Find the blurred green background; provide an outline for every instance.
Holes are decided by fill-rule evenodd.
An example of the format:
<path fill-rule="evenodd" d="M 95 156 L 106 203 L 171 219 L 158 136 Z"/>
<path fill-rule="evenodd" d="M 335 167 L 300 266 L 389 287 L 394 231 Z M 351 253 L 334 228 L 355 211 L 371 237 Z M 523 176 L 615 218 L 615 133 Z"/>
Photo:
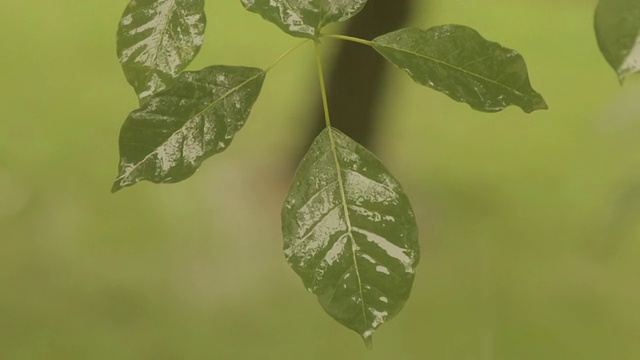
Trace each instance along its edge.
<path fill-rule="evenodd" d="M 208 160 L 194 178 L 176 185 L 139 184 L 114 195 L 108 191 L 116 174 L 118 129 L 130 110 L 136 108 L 136 96 L 124 79 L 115 55 L 115 29 L 127 1 L 46 1 L 4 2 L 0 25 L 0 281 L 0 359 L 542 359 L 640 359 L 640 77 L 628 80 L 622 88 L 598 51 L 591 22 L 596 1 L 433 0 L 431 5 L 415 12 L 412 24 L 425 28 L 436 24 L 458 23 L 472 26 L 487 38 L 520 51 L 527 61 L 533 86 L 545 96 L 551 110 L 528 115 L 514 107 L 497 114 L 478 113 L 434 91 L 417 86 L 400 71 L 391 71 L 376 152 L 404 185 L 413 203 L 421 228 L 422 258 L 412 296 L 402 313 L 375 333 L 373 351 L 366 350 L 358 336 L 327 317 L 285 262 L 281 250 L 279 211 L 291 178 L 292 164 L 308 133 L 318 91 L 311 46 L 301 49 L 272 71 L 249 121 L 229 150 Z M 297 41 L 242 8 L 238 0 L 212 1 L 207 4 L 209 23 L 204 47 L 191 69 L 216 63 L 265 67 Z"/>

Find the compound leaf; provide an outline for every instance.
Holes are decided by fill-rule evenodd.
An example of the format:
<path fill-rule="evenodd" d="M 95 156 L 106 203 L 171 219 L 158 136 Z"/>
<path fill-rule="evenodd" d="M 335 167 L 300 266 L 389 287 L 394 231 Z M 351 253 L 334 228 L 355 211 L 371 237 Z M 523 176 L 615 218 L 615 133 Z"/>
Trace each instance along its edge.
<path fill-rule="evenodd" d="M 471 28 L 459 25 L 444 25 L 425 30 L 412 28 L 402 29 L 373 39 L 373 47 L 389 61 L 406 72 L 418 83 L 444 93 L 454 100 L 467 103 L 474 109 L 486 112 L 497 112 L 509 105 L 517 105 L 528 113 L 536 110 L 547 109 L 547 105 L 542 96 L 531 87 L 525 62 L 521 55 L 515 51 L 503 47 L 497 43 L 488 41 Z"/>
<path fill-rule="evenodd" d="M 130 113 L 121 130 L 120 137 L 120 155 L 119 174 L 114 183 L 112 192 L 146 179 L 155 183 L 175 183 L 190 177 L 199 167 L 205 159 L 226 149 L 231 142 L 236 132 L 243 127 L 261 90 L 265 75 L 263 70 L 256 68 L 229 66 L 211 66 L 199 71 L 182 73 L 176 79 L 174 86 L 152 96 L 138 109 Z"/>
<path fill-rule="evenodd" d="M 315 140 L 300 165 L 282 211 L 285 256 L 308 290 L 317 296 L 321 305 L 328 314 L 342 324 L 360 334 L 369 346 L 375 329 L 399 312 L 409 297 L 419 259 L 419 249 L 417 225 L 408 199 L 400 185 L 377 158 L 365 148 L 337 130 L 326 128 Z"/>
<path fill-rule="evenodd" d="M 121 18 L 117 33 L 117 54 L 127 80 L 133 86 L 142 104 L 151 95 L 171 85 L 174 79 L 196 56 L 202 45 L 206 23 L 206 19 L 204 11 L 204 0 L 131 0 Z"/>
<path fill-rule="evenodd" d="M 601 51 L 607 61 L 616 72 L 621 83 L 624 78 L 634 73 L 640 72 L 640 0 L 600 0 L 596 9 L 595 16 L 595 28 L 598 44 Z"/>
<path fill-rule="evenodd" d="M 344 21 L 354 16 L 363 9 L 368 0 L 241 0 L 245 8 L 252 12 L 259 14 L 266 20 L 273 23 L 289 34 L 297 37 L 312 38 L 318 38 L 321 29 L 326 25 L 333 22 L 339 22 Z"/>

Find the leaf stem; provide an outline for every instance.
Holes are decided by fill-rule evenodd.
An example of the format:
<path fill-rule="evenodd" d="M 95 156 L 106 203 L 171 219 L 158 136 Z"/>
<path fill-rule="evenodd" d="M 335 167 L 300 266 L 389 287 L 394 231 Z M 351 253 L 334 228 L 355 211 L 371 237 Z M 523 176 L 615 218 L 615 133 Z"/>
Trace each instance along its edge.
<path fill-rule="evenodd" d="M 285 58 L 303 45 L 307 43 L 310 39 L 308 39 L 299 43 L 288 50 L 275 60 L 275 62 L 269 66 L 264 69 L 265 73 L 269 71 L 276 66 Z"/>
<path fill-rule="evenodd" d="M 371 41 L 355 37 L 348 36 L 344 35 L 332 34 L 328 34 L 330 35 L 322 35 L 322 37 L 329 38 L 337 39 L 352 42 L 362 44 L 368 46 L 373 46 L 373 42 Z"/>
<path fill-rule="evenodd" d="M 317 40 L 314 44 L 315 46 L 316 59 L 320 84 L 322 98 L 325 118 L 326 127 L 331 129 L 331 123 L 328 104 L 327 94 L 325 81 L 321 55 L 320 44 Z"/>

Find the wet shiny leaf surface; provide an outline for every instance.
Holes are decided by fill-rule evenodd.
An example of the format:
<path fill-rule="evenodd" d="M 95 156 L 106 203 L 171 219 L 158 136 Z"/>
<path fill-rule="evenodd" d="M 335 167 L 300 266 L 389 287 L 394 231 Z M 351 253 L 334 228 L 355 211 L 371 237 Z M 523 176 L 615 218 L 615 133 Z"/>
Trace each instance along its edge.
<path fill-rule="evenodd" d="M 316 295 L 320 303 L 327 313 L 345 326 L 359 333 L 369 345 L 374 330 L 398 313 L 409 297 L 419 259 L 418 231 L 411 205 L 400 185 L 377 158 L 366 149 L 335 129 L 325 129 L 315 140 L 299 167 L 283 208 L 282 214 L 285 256 L 308 290 Z"/>
<path fill-rule="evenodd" d="M 624 78 L 634 73 L 640 72 L 640 0 L 600 0 L 596 9 L 595 18 L 595 29 L 599 47 L 606 60 L 616 72 L 621 82 Z"/>
<path fill-rule="evenodd" d="M 192 61 L 199 51 L 202 44 L 206 25 L 206 19 L 204 11 L 204 0 L 132 0 L 126 8 L 121 18 L 117 34 L 117 54 L 128 82 L 132 85 L 142 102 L 155 93 L 171 85 L 175 77 Z"/>
<path fill-rule="evenodd" d="M 376 50 L 392 63 L 409 74 L 416 82 L 444 93 L 456 101 L 465 102 L 478 111 L 497 112 L 510 105 L 516 105 L 528 113 L 536 110 L 547 109 L 547 105 L 542 96 L 531 87 L 525 62 L 520 54 L 497 43 L 486 40 L 473 29 L 459 25 L 444 25 L 425 30 L 412 28 L 402 29 L 373 39 L 373 45 Z"/>
<path fill-rule="evenodd" d="M 147 180 L 156 183 L 174 183 L 186 179 L 194 173 L 205 159 L 212 155 L 223 151 L 229 146 L 236 132 L 243 127 L 261 90 L 265 75 L 263 70 L 256 68 L 229 66 L 212 66 L 196 72 L 184 72 L 177 78 L 174 86 L 153 96 L 138 109 L 129 114 L 121 130 L 120 137 L 120 157 L 119 174 L 113 185 L 113 192 L 143 180 Z"/>
<path fill-rule="evenodd" d="M 317 38 L 322 27 L 330 23 L 344 21 L 354 16 L 363 9 L 368 0 L 241 0 L 246 9 L 252 12 L 259 14 L 265 19 L 275 24 L 288 34 L 299 37 L 313 38 Z"/>

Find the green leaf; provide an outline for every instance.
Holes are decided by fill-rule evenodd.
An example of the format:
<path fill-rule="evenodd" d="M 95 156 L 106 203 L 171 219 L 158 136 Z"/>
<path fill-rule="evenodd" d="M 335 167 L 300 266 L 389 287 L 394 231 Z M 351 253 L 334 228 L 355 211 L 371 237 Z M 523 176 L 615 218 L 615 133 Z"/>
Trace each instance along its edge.
<path fill-rule="evenodd" d="M 548 108 L 546 103 L 540 94 L 533 90 L 530 84 L 526 65 L 522 56 L 515 51 L 503 47 L 497 43 L 488 41 L 471 28 L 459 25 L 444 25 L 425 30 L 412 28 L 402 29 L 379 37 L 373 40 L 373 47 L 389 61 L 406 72 L 418 83 L 444 93 L 454 100 L 467 103 L 474 109 L 486 112 L 498 112 L 510 105 L 517 105 L 527 113 Z"/>
<path fill-rule="evenodd" d="M 120 137 L 120 157 L 119 174 L 114 183 L 112 192 L 144 180 L 156 183 L 173 183 L 181 181 L 191 176 L 205 159 L 226 149 L 230 144 L 236 132 L 243 127 L 261 90 L 265 75 L 263 70 L 255 68 L 231 66 L 212 66 L 196 72 L 185 72 L 178 76 L 175 85 L 153 96 L 138 109 L 130 113 L 121 130 Z"/>
<path fill-rule="evenodd" d="M 150 96 L 165 88 L 171 86 L 175 77 L 195 58 L 202 45 L 206 23 L 206 19 L 204 11 L 204 0 L 131 0 L 121 18 L 117 34 L 117 54 L 128 82 L 133 86 L 142 104 Z"/>
<path fill-rule="evenodd" d="M 377 158 L 365 148 L 335 129 L 325 129 L 316 139 L 300 164 L 282 211 L 285 256 L 308 290 L 316 295 L 327 313 L 342 324 L 360 334 L 369 346 L 374 330 L 398 313 L 409 297 L 419 256 L 418 230 L 410 204 L 400 185 Z"/>
<path fill-rule="evenodd" d="M 624 78 L 634 73 L 640 72 L 640 0 L 600 0 L 596 9 L 595 16 L 595 29 L 599 47 L 605 58 L 610 65 L 616 72 L 621 83 Z"/>
<path fill-rule="evenodd" d="M 245 8 L 252 12 L 259 14 L 265 19 L 273 23 L 292 36 L 317 39 L 320 34 L 320 30 L 326 25 L 330 23 L 344 21 L 354 16 L 363 9 L 368 0 L 241 0 Z"/>

